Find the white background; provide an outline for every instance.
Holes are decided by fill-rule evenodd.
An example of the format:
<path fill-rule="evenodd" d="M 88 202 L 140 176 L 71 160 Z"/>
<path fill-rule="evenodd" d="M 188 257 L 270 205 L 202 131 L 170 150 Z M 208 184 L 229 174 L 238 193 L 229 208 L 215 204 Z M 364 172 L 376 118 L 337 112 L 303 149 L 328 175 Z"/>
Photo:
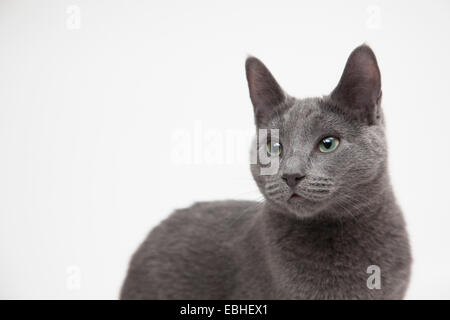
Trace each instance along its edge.
<path fill-rule="evenodd" d="M 0 298 L 117 298 L 130 256 L 149 230 L 176 208 L 189 205 L 195 201 L 232 198 L 261 199 L 245 161 L 211 159 L 209 147 L 218 145 L 226 155 L 235 153 L 246 157 L 250 142 L 244 133 L 253 131 L 253 118 L 244 71 L 244 60 L 249 53 L 262 59 L 289 94 L 301 97 L 328 94 L 336 85 L 349 53 L 364 41 L 370 44 L 377 55 L 382 74 L 384 108 L 387 119 L 392 180 L 408 223 L 415 261 L 408 298 L 450 298 L 450 204 L 449 200 L 450 164 L 449 108 L 450 64 L 450 1 L 443 1 L 168 1 L 10 1 L 0 0 Z M 174 154 L 184 142 L 192 153 L 180 161 Z M 228 131 L 241 137 L 229 146 L 224 141 Z M 179 132 L 188 138 L 180 145 Z"/>

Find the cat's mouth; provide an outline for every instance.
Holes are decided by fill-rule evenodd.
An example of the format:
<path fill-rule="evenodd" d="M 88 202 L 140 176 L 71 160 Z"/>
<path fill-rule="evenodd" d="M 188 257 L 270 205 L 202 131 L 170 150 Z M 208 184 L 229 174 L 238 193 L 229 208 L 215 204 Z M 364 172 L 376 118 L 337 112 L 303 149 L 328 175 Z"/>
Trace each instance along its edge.
<path fill-rule="evenodd" d="M 303 199 L 303 197 L 296 193 L 294 193 L 290 196 L 289 200 L 298 200 Z"/>

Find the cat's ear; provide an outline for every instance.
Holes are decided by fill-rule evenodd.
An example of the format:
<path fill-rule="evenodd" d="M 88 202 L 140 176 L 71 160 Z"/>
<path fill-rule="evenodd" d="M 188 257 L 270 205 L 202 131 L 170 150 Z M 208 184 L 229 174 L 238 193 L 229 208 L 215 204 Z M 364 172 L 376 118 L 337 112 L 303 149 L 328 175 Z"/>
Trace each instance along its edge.
<path fill-rule="evenodd" d="M 286 95 L 273 76 L 267 68 L 261 61 L 254 57 L 248 57 L 245 65 L 246 69 L 246 74 L 249 88 L 250 96 L 254 109 L 255 119 L 256 125 L 267 123 L 274 115 L 278 111 L 277 109 L 286 100 Z"/>
<path fill-rule="evenodd" d="M 339 107 L 344 108 L 356 118 L 370 125 L 377 123 L 379 119 L 379 111 L 382 93 L 381 88 L 381 77 L 376 58 L 370 47 L 364 44 L 356 48 L 351 54 L 348 59 L 344 70 L 338 85 L 331 94 L 331 98 Z"/>

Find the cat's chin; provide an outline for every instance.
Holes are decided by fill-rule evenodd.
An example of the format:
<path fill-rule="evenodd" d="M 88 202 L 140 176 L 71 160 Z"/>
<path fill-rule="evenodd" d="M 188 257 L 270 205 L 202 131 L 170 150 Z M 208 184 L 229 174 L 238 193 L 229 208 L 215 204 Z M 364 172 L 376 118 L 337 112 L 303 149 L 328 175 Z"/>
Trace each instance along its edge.
<path fill-rule="evenodd" d="M 280 201 L 276 202 L 272 201 L 269 201 L 271 207 L 277 211 L 288 214 L 294 216 L 298 218 L 307 218 L 312 217 L 317 215 L 320 210 L 320 204 L 305 198 L 297 194 L 295 194 L 285 201 Z"/>
<path fill-rule="evenodd" d="M 290 213 L 295 215 L 296 217 L 303 218 L 307 218 L 315 216 L 318 212 L 317 208 L 314 206 L 307 205 L 304 203 L 308 200 L 298 199 L 292 199 L 287 205 L 287 207 Z"/>

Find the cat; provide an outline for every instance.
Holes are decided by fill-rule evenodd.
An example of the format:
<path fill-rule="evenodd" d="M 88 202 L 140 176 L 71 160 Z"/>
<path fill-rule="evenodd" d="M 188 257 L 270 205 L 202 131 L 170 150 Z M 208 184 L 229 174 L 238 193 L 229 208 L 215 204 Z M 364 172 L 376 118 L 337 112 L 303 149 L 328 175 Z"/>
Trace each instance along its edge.
<path fill-rule="evenodd" d="M 285 93 L 265 65 L 253 56 L 246 60 L 246 73 L 257 133 L 278 130 L 277 134 L 256 141 L 257 145 L 251 152 L 279 159 L 278 168 L 271 174 L 261 174 L 262 170 L 269 165 L 258 160 L 250 165 L 253 177 L 264 198 L 264 203 L 245 201 L 222 201 L 197 203 L 188 208 L 175 211 L 172 215 L 152 230 L 133 256 L 120 295 L 121 299 L 403 299 L 408 286 L 412 259 L 404 218 L 393 193 L 387 168 L 387 150 L 384 119 L 381 107 L 381 77 L 376 58 L 370 47 L 364 44 L 355 49 L 349 57 L 337 86 L 329 95 L 315 98 L 297 99 Z"/>

